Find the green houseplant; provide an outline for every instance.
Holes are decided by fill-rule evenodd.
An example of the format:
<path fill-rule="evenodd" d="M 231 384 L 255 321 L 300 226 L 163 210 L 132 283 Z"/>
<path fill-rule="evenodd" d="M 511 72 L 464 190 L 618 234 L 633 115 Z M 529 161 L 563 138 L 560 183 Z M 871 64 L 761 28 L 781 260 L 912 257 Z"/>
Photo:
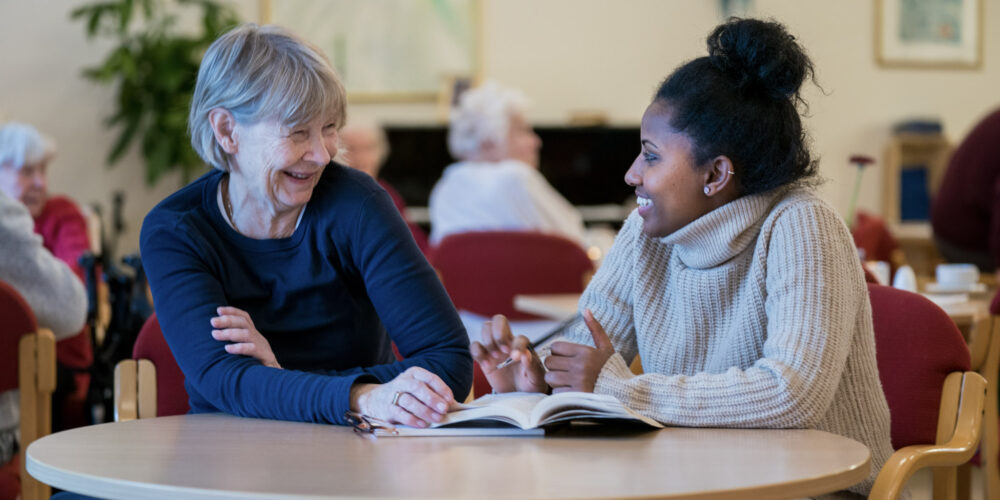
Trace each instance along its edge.
<path fill-rule="evenodd" d="M 117 137 L 107 156 L 107 165 L 113 166 L 135 141 L 139 142 L 145 163 L 146 184 L 153 185 L 166 172 L 179 168 L 186 183 L 204 166 L 191 147 L 187 131 L 187 115 L 202 54 L 216 37 L 239 22 L 236 13 L 228 6 L 212 0 L 107 0 L 84 5 L 72 11 L 71 18 L 85 21 L 88 39 L 99 37 L 112 39 L 118 44 L 98 66 L 84 69 L 85 78 L 102 84 L 117 85 L 113 113 L 105 121 L 106 126 L 117 130 Z M 195 29 L 179 29 L 177 19 L 184 9 L 199 13 L 200 25 Z"/>

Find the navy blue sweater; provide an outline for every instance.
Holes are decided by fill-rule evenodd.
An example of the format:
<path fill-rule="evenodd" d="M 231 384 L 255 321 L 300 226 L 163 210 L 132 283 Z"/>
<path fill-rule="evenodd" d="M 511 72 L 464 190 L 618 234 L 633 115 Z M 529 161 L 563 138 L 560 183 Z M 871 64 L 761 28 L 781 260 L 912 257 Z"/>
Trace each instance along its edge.
<path fill-rule="evenodd" d="M 163 333 L 185 377 L 192 412 L 225 412 L 241 416 L 343 424 L 351 385 L 357 381 L 388 382 L 410 366 L 420 366 L 440 376 L 460 400 L 470 391 L 473 367 L 466 333 L 438 278 L 420 252 L 387 193 L 365 174 L 331 163 L 324 171 L 294 233 L 288 238 L 256 240 L 241 236 L 226 223 L 218 208 L 216 194 L 223 172 L 214 170 L 164 200 L 145 217 L 141 234 L 141 252 Z M 212 339 L 210 320 L 224 304 L 248 311 L 257 329 L 267 338 L 282 369 L 265 367 L 254 358 L 226 353 L 224 343 Z M 396 362 L 389 341 L 394 341 L 405 360 Z"/>

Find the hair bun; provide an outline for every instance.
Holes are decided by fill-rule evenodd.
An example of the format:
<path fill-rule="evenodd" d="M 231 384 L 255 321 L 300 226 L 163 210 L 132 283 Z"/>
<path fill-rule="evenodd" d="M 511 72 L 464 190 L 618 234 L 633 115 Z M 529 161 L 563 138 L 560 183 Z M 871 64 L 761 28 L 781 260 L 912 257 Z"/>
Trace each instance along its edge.
<path fill-rule="evenodd" d="M 709 58 L 713 65 L 731 77 L 737 88 L 752 92 L 763 92 L 774 97 L 797 98 L 799 89 L 806 78 L 814 73 L 812 63 L 794 37 L 780 23 L 751 19 L 730 18 L 727 22 L 718 26 L 707 38 Z"/>

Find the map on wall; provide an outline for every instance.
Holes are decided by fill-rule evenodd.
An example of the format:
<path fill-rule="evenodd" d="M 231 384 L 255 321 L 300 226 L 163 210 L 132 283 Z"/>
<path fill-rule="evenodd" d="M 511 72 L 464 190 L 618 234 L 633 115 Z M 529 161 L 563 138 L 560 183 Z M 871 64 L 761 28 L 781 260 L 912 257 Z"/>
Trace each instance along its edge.
<path fill-rule="evenodd" d="M 356 99 L 403 98 L 434 98 L 451 78 L 472 76 L 476 70 L 478 49 L 477 0 L 271 0 L 271 22 L 288 28 L 320 47 L 338 70 L 351 97 Z"/>

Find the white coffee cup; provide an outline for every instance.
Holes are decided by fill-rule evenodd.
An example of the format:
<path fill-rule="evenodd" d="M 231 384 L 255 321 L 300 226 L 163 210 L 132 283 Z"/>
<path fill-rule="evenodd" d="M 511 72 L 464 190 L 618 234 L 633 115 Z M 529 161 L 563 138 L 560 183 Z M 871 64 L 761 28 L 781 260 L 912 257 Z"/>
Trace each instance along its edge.
<path fill-rule="evenodd" d="M 865 263 L 867 268 L 875 277 L 878 281 L 878 284 L 885 285 L 889 285 L 891 277 L 891 267 L 889 263 L 885 261 L 869 261 Z"/>
<path fill-rule="evenodd" d="M 963 287 L 972 285 L 978 282 L 979 278 L 979 271 L 976 265 L 970 264 L 948 263 L 950 264 L 939 264 L 936 268 L 936 279 L 939 286 L 950 287 Z"/>
<path fill-rule="evenodd" d="M 892 287 L 912 292 L 917 292 L 917 282 L 915 273 L 912 267 L 905 265 L 898 268 L 892 282 Z"/>

